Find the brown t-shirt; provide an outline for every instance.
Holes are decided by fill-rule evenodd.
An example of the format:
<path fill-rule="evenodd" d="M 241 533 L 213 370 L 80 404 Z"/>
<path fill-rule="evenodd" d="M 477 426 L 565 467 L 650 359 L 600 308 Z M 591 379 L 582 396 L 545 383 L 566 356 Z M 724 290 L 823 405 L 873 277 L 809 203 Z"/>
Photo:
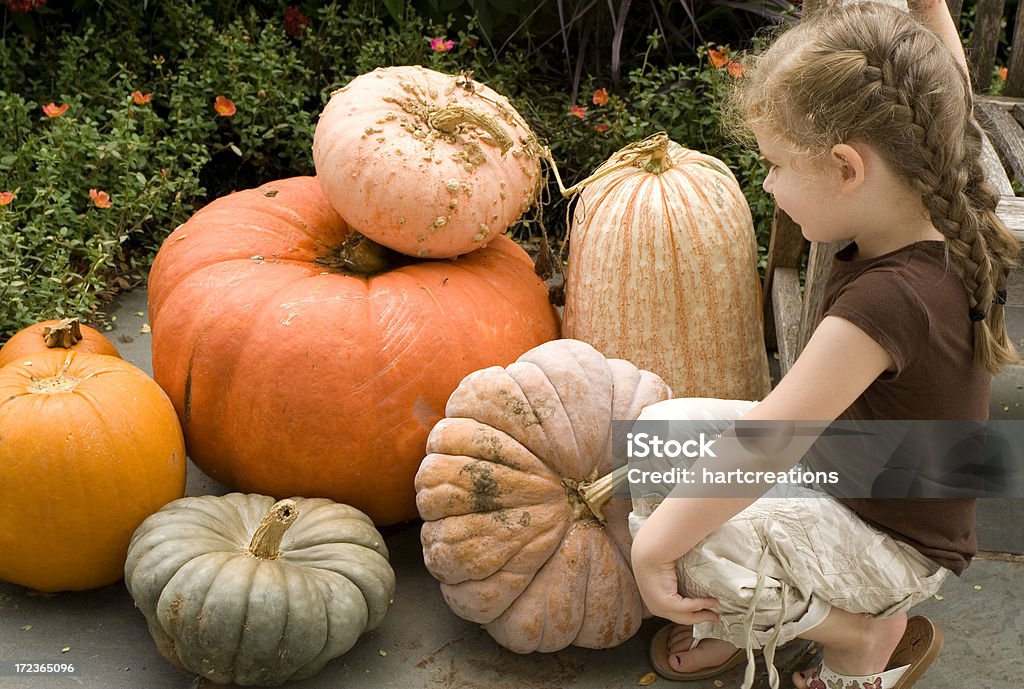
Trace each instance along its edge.
<path fill-rule="evenodd" d="M 841 416 L 840 420 L 958 420 L 984 422 L 988 419 L 991 375 L 973 362 L 973 332 L 967 297 L 955 259 L 947 255 L 944 241 L 921 241 L 872 259 L 852 260 L 856 247 L 852 244 L 836 253 L 824 297 L 821 316 L 835 316 L 851 322 L 877 342 L 893 358 L 895 370 L 881 374 Z M 959 575 L 977 551 L 975 528 L 975 499 L 905 499 L 839 498 L 864 519 L 911 546 Z"/>

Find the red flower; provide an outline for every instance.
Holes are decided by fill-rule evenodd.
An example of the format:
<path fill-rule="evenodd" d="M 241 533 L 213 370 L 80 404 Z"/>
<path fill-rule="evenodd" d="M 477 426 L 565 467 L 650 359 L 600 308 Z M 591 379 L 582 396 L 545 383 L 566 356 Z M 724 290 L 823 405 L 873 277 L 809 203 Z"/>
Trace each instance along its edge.
<path fill-rule="evenodd" d="M 451 51 L 454 47 L 454 41 L 450 40 L 446 40 L 442 37 L 438 37 L 430 39 L 430 48 L 436 52 L 446 52 Z"/>
<path fill-rule="evenodd" d="M 592 99 L 593 104 L 600 106 L 605 106 L 608 102 L 608 94 L 606 88 L 602 88 L 594 91 Z"/>
<path fill-rule="evenodd" d="M 218 95 L 215 100 L 214 104 L 214 108 L 219 115 L 225 117 L 229 117 L 235 114 L 237 110 L 234 102 L 230 99 L 222 95 Z"/>
<path fill-rule="evenodd" d="M 578 104 L 573 104 L 570 108 L 570 113 L 574 116 L 580 119 L 584 119 L 586 114 L 586 109 Z"/>
<path fill-rule="evenodd" d="M 291 37 L 297 37 L 301 35 L 307 26 L 311 25 L 311 19 L 303 13 L 300 7 L 296 5 L 289 5 L 285 11 L 284 16 L 284 26 L 286 34 Z"/>
<path fill-rule="evenodd" d="M 609 126 L 606 122 L 602 122 L 594 126 L 594 131 L 599 133 L 603 133 L 608 132 Z"/>
<path fill-rule="evenodd" d="M 146 104 L 150 102 L 152 96 L 152 92 L 144 94 L 140 90 L 135 90 L 132 94 L 133 102 L 137 105 L 141 106 Z"/>
<path fill-rule="evenodd" d="M 109 208 L 111 205 L 111 201 L 109 195 L 105 192 L 93 188 L 89 190 L 89 194 L 95 206 L 99 208 Z"/>
<path fill-rule="evenodd" d="M 5 191 L 0 193 L 0 206 L 5 206 L 10 204 L 15 198 L 15 193 Z"/>
<path fill-rule="evenodd" d="M 63 104 L 59 106 L 51 102 L 41 108 L 46 116 L 51 119 L 59 117 L 66 112 L 68 108 L 68 104 Z"/>
<path fill-rule="evenodd" d="M 742 78 L 744 75 L 744 68 L 742 64 L 738 62 L 734 61 L 730 61 L 727 70 L 730 75 L 735 78 Z"/>
<path fill-rule="evenodd" d="M 1001 67 L 999 70 L 999 74 L 1000 78 L 1004 81 L 1007 79 L 1008 71 L 1007 67 Z"/>
<path fill-rule="evenodd" d="M 47 0 L 5 0 L 5 4 L 10 8 L 12 12 L 21 13 L 27 13 L 44 6 L 47 2 Z"/>
<path fill-rule="evenodd" d="M 731 58 L 728 57 L 727 54 L 714 49 L 709 49 L 708 54 L 710 61 L 715 68 L 720 68 L 726 66 L 732 62 Z"/>

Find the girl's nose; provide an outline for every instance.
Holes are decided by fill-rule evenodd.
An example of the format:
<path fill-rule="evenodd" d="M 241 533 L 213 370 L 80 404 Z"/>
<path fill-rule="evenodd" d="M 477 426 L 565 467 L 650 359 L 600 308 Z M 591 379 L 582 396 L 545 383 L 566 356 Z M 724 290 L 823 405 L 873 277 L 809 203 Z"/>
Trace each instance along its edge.
<path fill-rule="evenodd" d="M 763 181 L 762 187 L 766 193 L 770 194 L 772 193 L 774 174 L 774 168 L 766 175 Z"/>

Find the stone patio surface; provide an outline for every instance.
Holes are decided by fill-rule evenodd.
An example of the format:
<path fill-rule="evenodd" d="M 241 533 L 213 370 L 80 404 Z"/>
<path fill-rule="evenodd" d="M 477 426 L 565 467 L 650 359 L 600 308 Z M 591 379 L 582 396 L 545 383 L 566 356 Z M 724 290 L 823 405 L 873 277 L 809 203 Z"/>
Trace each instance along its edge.
<path fill-rule="evenodd" d="M 574 648 L 547 654 L 517 655 L 498 646 L 480 626 L 457 618 L 444 603 L 437 583 L 424 568 L 419 541 L 419 523 L 412 522 L 383 529 L 399 583 L 394 605 L 378 630 L 365 634 L 350 652 L 329 664 L 317 677 L 286 685 L 298 689 L 349 687 L 366 689 L 623 689 L 636 686 L 649 671 L 646 646 L 662 621 L 649 619 L 633 639 L 614 649 L 598 651 Z M 0 689 L 56 689 L 84 687 L 99 689 L 182 689 L 207 685 L 177 670 L 158 654 L 144 623 L 122 583 L 87 592 L 43 595 L 0 581 Z M 917 686 L 929 689 L 1022 689 L 1024 683 L 1024 555 L 1024 500 L 979 500 L 979 536 L 983 553 L 960 578 L 949 577 L 938 598 L 921 604 L 913 612 L 928 615 L 944 629 L 945 650 Z M 108 333 L 127 360 L 151 374 L 150 339 L 140 328 L 148 322 L 145 291 L 139 290 L 124 295 L 112 311 L 116 328 Z M 1024 419 L 1024 369 L 1014 369 L 997 377 L 992 396 L 992 419 Z M 25 662 L 74 662 L 74 675 L 13 676 L 10 665 Z M 744 672 L 741 666 L 717 679 L 676 685 L 658 678 L 651 687 L 739 687 Z M 229 492 L 189 464 L 187 495 L 218 494 Z M 813 661 L 803 645 L 779 654 L 778 668 L 801 669 Z M 1010 326 L 1018 342 L 1024 335 L 1024 309 L 1012 308 Z M 757 686 L 767 687 L 762 665 Z"/>

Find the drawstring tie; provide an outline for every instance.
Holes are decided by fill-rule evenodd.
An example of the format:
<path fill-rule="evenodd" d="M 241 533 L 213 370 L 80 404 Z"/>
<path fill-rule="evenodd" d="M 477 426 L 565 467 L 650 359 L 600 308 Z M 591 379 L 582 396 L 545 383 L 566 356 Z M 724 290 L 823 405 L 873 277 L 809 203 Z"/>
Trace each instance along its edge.
<path fill-rule="evenodd" d="M 747 664 L 742 689 L 751 689 L 755 678 L 756 664 L 753 650 L 754 642 L 754 622 L 756 614 L 756 610 L 765 590 L 766 574 L 769 552 L 766 546 L 758 563 L 758 574 L 751 602 L 744 619 L 746 639 Z M 768 672 L 770 689 L 779 689 L 780 683 L 779 674 L 774 664 L 774 660 L 782 627 L 786 619 L 789 587 L 786 581 L 782 579 L 780 593 L 780 610 L 770 638 L 764 648 L 764 657 Z"/>

